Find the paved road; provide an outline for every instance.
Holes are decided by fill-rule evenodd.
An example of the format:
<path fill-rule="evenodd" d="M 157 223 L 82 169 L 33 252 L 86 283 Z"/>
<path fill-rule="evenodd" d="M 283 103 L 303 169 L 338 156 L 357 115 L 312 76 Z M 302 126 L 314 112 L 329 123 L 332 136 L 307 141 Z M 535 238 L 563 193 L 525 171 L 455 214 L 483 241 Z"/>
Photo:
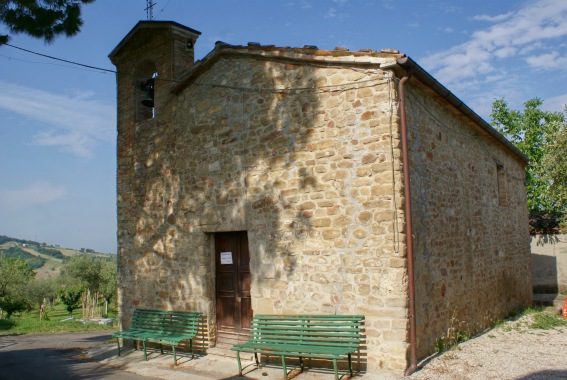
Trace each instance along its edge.
<path fill-rule="evenodd" d="M 109 340 L 111 335 L 107 332 L 95 333 L 40 335 L 0 336 L 0 380 L 26 380 L 39 379 L 43 380 L 90 379 L 102 379 L 147 380 L 152 378 L 128 372 L 92 361 L 85 354 L 85 349 L 95 346 Z"/>

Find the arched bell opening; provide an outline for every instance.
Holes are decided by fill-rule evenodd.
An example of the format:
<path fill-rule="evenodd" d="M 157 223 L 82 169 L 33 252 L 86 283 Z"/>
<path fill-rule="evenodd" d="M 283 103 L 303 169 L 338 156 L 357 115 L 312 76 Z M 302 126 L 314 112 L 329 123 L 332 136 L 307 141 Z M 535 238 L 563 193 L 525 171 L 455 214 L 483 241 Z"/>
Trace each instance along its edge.
<path fill-rule="evenodd" d="M 149 62 L 139 66 L 136 72 L 134 83 L 136 96 L 134 97 L 136 113 L 136 121 L 138 122 L 153 118 L 156 116 L 155 101 L 155 95 L 156 97 L 155 85 L 158 74 L 154 64 Z"/>

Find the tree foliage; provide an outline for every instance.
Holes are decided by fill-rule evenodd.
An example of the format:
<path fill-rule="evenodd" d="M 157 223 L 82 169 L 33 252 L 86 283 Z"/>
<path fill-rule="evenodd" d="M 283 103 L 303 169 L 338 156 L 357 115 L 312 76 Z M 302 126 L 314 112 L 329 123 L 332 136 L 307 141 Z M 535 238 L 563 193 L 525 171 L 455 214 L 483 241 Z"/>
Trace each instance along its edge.
<path fill-rule="evenodd" d="M 27 284 L 33 279 L 35 274 L 29 270 L 26 262 L 20 259 L 12 258 L 6 258 L 0 257 L 0 308 L 6 313 L 8 318 L 15 312 L 26 310 L 29 306 L 29 301 L 27 297 L 26 288 Z"/>
<path fill-rule="evenodd" d="M 567 211 L 567 123 L 564 123 L 553 133 L 551 141 L 548 147 L 548 153 L 544 158 L 542 163 L 550 186 L 549 187 L 550 195 L 556 199 L 561 211 Z"/>
<path fill-rule="evenodd" d="M 106 302 L 106 314 L 108 314 L 108 303 L 116 297 L 117 282 L 116 267 L 116 262 L 115 260 L 98 257 L 90 254 L 83 254 L 73 257 L 67 262 L 62 271 L 64 275 L 78 283 L 85 292 L 85 297 L 93 295 L 97 298 L 100 294 Z M 97 303 L 97 299 L 93 300 Z"/>
<path fill-rule="evenodd" d="M 51 302 L 53 300 L 58 296 L 57 291 L 57 287 L 56 280 L 51 278 L 37 279 L 37 277 L 34 281 L 30 281 L 27 285 L 26 289 L 28 294 L 28 298 L 32 303 L 38 307 L 40 307 L 44 300 L 46 299 Z"/>
<path fill-rule="evenodd" d="M 105 314 L 108 315 L 108 306 L 111 301 L 116 298 L 117 294 L 117 265 L 115 261 L 102 261 L 101 274 L 103 280 L 101 284 L 100 293 L 105 300 Z"/>
<path fill-rule="evenodd" d="M 25 33 L 33 37 L 43 39 L 47 43 L 51 43 L 57 36 L 62 35 L 69 37 L 76 35 L 80 30 L 83 23 L 81 16 L 81 6 L 94 2 L 94 0 L 0 0 L 0 22 L 4 23 L 11 34 Z M 7 43 L 9 40 L 9 35 L 0 35 L 0 45 Z"/>
<path fill-rule="evenodd" d="M 82 255 L 73 256 L 62 269 L 63 273 L 79 281 L 83 287 L 89 289 L 93 292 L 98 292 L 101 286 L 103 280 L 102 275 L 102 260 L 92 255 L 86 254 L 80 254 Z"/>
<path fill-rule="evenodd" d="M 564 139 L 562 145 L 556 143 L 559 136 L 565 135 L 565 115 L 560 112 L 549 112 L 541 109 L 543 101 L 535 97 L 524 104 L 524 111 L 512 110 L 504 99 L 493 101 L 491 118 L 493 125 L 521 151 L 526 155 L 529 161 L 526 171 L 526 182 L 528 197 L 528 207 L 531 212 L 557 212 L 564 211 L 566 206 L 565 200 L 565 158 L 566 154 Z"/>
<path fill-rule="evenodd" d="M 81 299 L 83 292 L 83 288 L 79 286 L 71 286 L 64 289 L 61 289 L 59 293 L 59 297 L 61 301 L 66 307 L 66 309 L 69 313 L 69 315 L 72 315 L 73 310 L 77 309 L 81 304 Z"/>

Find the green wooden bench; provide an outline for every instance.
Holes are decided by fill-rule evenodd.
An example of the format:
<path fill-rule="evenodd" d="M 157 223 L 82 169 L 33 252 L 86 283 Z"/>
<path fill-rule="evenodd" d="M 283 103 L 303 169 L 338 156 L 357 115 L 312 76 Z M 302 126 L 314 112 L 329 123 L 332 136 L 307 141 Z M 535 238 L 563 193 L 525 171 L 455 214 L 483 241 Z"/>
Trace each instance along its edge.
<path fill-rule="evenodd" d="M 254 353 L 255 362 L 258 367 L 262 366 L 258 359 L 258 354 L 281 357 L 285 380 L 288 373 L 286 366 L 285 357 L 297 357 L 302 372 L 304 368 L 303 358 L 311 358 L 332 360 L 336 380 L 339 380 L 337 364 L 337 360 L 348 357 L 349 375 L 353 375 L 351 354 L 357 352 L 361 343 L 361 329 L 365 317 L 361 315 L 255 315 L 251 323 L 251 330 L 249 339 L 246 343 L 234 345 L 232 349 L 236 354 L 238 365 L 239 375 L 242 376 L 242 367 L 240 357 L 240 352 Z"/>
<path fill-rule="evenodd" d="M 134 310 L 131 328 L 126 330 L 114 333 L 112 337 L 117 338 L 118 354 L 120 357 L 120 345 L 119 338 L 134 340 L 136 349 L 139 342 L 143 342 L 144 358 L 147 361 L 146 343 L 156 343 L 160 344 L 160 350 L 163 355 L 163 345 L 168 345 L 172 346 L 174 365 L 177 365 L 176 348 L 182 340 L 189 340 L 191 354 L 194 358 L 192 344 L 193 338 L 197 335 L 199 320 L 202 313 L 198 312 L 172 311 L 141 309 Z"/>

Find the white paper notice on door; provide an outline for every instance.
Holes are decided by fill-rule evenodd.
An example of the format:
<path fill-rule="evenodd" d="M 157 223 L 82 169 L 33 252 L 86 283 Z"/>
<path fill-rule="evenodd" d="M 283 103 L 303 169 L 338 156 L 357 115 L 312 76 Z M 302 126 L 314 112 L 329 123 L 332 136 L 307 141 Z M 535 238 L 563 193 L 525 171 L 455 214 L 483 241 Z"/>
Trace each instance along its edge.
<path fill-rule="evenodd" d="M 221 265 L 226 265 L 233 264 L 232 252 L 221 252 L 220 255 L 220 259 Z"/>

